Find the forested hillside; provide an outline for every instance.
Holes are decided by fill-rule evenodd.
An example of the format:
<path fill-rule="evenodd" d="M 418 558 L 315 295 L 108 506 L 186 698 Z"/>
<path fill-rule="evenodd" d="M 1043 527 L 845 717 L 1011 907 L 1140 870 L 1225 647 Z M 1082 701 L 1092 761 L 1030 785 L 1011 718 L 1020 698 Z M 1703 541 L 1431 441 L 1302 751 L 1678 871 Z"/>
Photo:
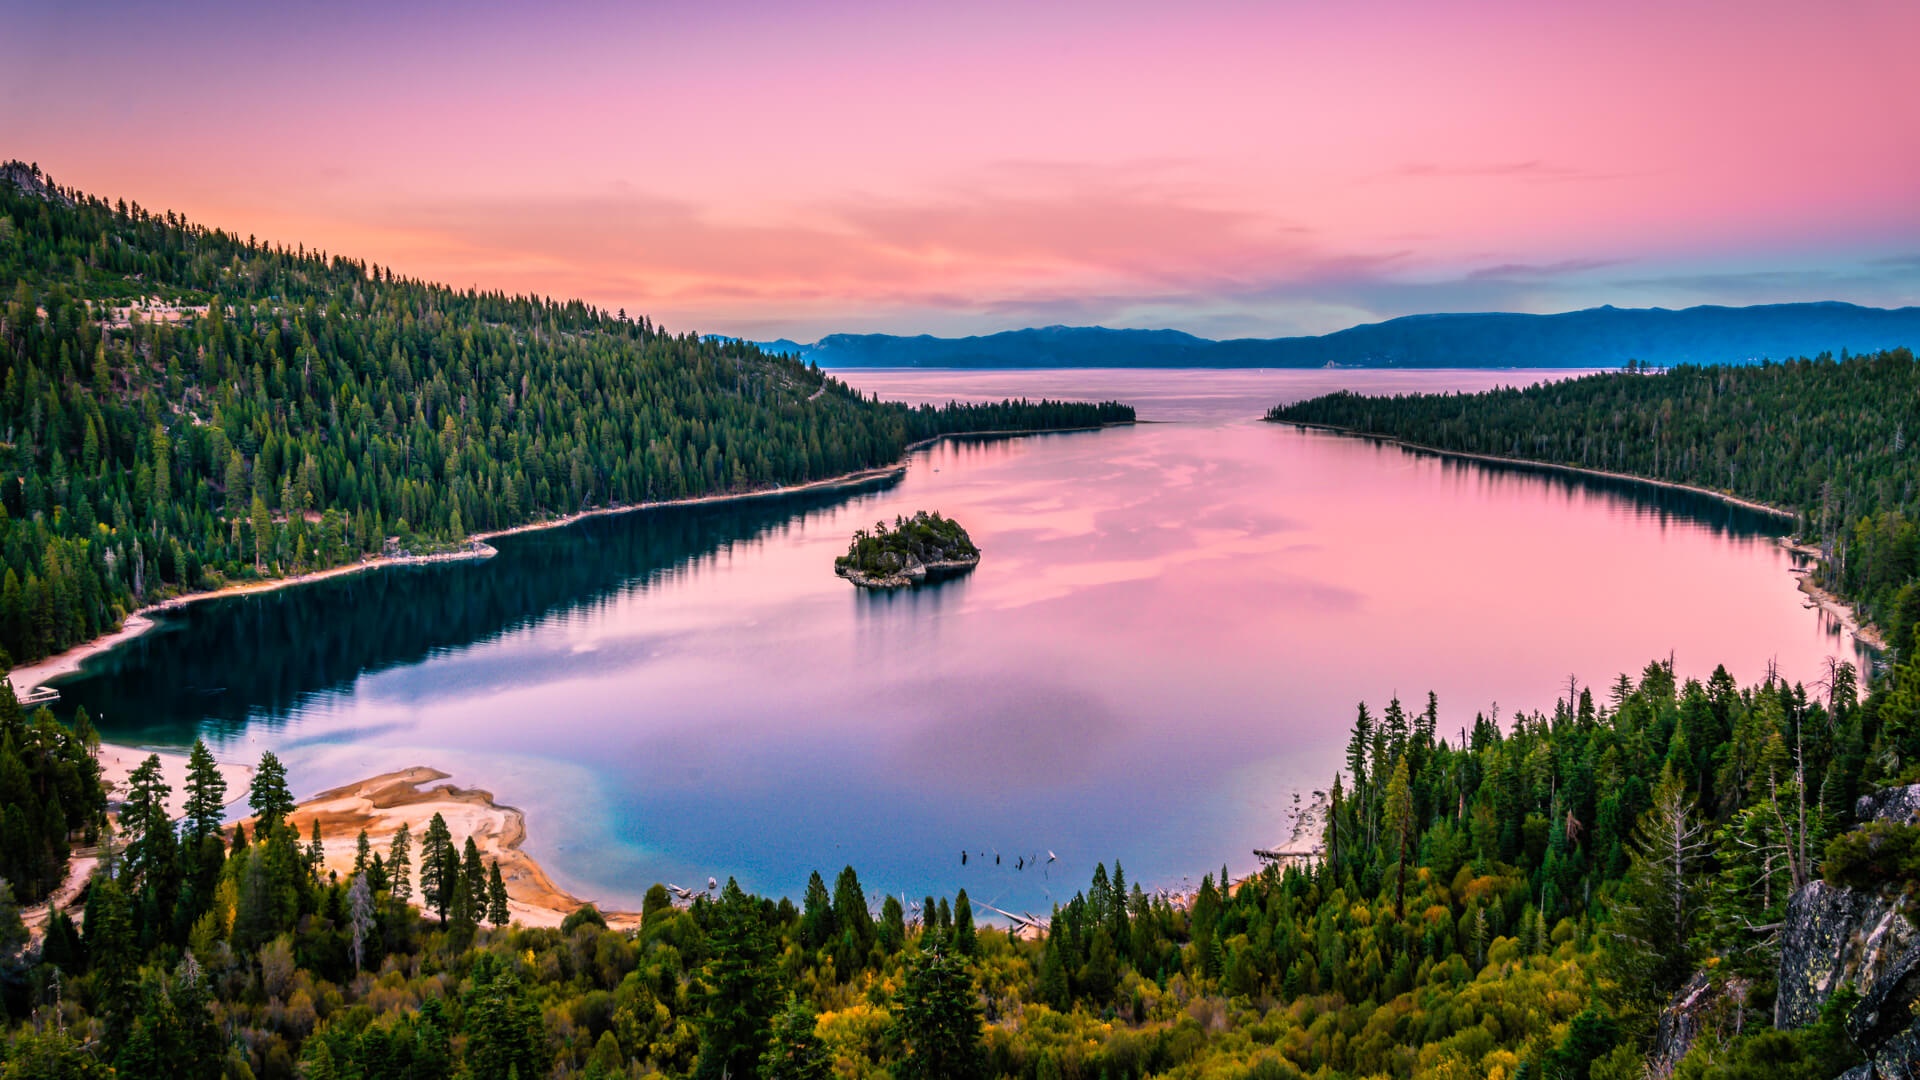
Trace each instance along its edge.
<path fill-rule="evenodd" d="M 344 881 L 321 876 L 290 795 L 292 780 L 268 754 L 248 795 L 256 820 L 222 832 L 220 774 L 197 746 L 183 821 L 167 822 L 157 765 L 137 772 L 110 853 L 84 901 L 84 920 L 57 913 L 39 950 L 27 949 L 12 907 L 0 909 L 0 966 L 12 1025 L 0 1077 L 118 1076 L 387 1078 L 630 1077 L 1016 1077 L 1044 1080 L 1147 1077 L 1639 1077 L 1659 1009 L 1696 969 L 1743 992 L 1685 1053 L 1678 1074 L 1830 1078 L 1861 1059 L 1841 1024 L 1855 998 L 1843 989 L 1811 1026 L 1774 1031 L 1775 975 L 1787 898 L 1826 871 L 1894 889 L 1914 879 L 1911 824 L 1853 833 L 1854 796 L 1920 761 L 1913 665 L 1863 702 L 1843 665 L 1816 691 L 1772 681 L 1742 689 L 1723 670 L 1698 683 L 1659 663 L 1596 694 L 1584 689 L 1546 714 L 1455 721 L 1434 701 L 1357 713 L 1345 773 L 1331 785 L 1325 856 L 1232 882 L 1209 874 L 1193 897 L 1171 897 L 1105 866 L 1033 936 L 981 926 L 965 893 L 903 906 L 891 881 L 879 899 L 850 867 L 792 900 L 752 897 L 733 885 L 680 907 L 654 885 L 638 932 L 611 931 L 589 908 L 558 931 L 509 927 L 495 871 L 443 823 L 363 855 Z M 10 741 L 24 719 L 0 688 Z"/>
<path fill-rule="evenodd" d="M 1335 426 L 1439 449 L 1496 455 L 1611 471 L 1703 487 L 1797 511 L 1805 535 L 1827 553 L 1822 582 L 1859 603 L 1901 652 L 1910 649 L 1920 614 L 1920 528 L 1920 448 L 1920 369 L 1910 348 L 1865 355 L 1729 367 L 1680 367 L 1658 373 L 1639 369 L 1477 394 L 1430 394 L 1378 397 L 1342 392 L 1271 409 L 1267 419 Z"/>
<path fill-rule="evenodd" d="M 808 346 L 785 340 L 763 343 L 766 348 L 832 367 L 1035 368 L 1253 368 L 1358 367 L 1423 368 L 1614 368 L 1633 360 L 1663 364 L 1740 363 L 1844 347 L 1863 352 L 1920 341 L 1920 308 L 1877 309 L 1833 301 L 1738 307 L 1702 306 L 1677 310 L 1597 308 L 1546 315 L 1490 312 L 1410 315 L 1315 336 L 1262 339 L 1209 340 L 1179 331 L 1052 326 L 957 338 L 871 334 L 831 334 Z"/>
<path fill-rule="evenodd" d="M 1076 427 L 1132 419 L 1130 408 L 1047 402 L 913 408 L 866 399 L 812 367 L 575 302 L 448 288 L 339 256 L 273 245 L 64 188 L 18 163 L 0 167 L 0 554 L 0 645 L 13 661 L 28 661 L 97 635 L 151 599 L 249 577 L 293 574 L 381 552 L 389 536 L 413 552 L 451 546 L 470 534 L 600 507 L 805 482 L 895 462 L 910 442 L 946 432 Z"/>

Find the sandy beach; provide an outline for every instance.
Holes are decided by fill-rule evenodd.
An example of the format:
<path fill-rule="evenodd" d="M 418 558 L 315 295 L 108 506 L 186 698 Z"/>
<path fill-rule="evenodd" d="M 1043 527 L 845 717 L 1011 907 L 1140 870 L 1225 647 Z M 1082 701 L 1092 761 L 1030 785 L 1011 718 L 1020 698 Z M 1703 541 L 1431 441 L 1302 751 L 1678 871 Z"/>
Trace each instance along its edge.
<path fill-rule="evenodd" d="M 345 876 L 353 869 L 359 833 L 365 829 L 375 850 L 385 856 L 400 825 L 407 825 L 414 840 L 413 854 L 417 888 L 419 842 L 435 812 L 443 816 L 457 846 L 472 836 L 485 862 L 498 862 L 508 893 L 512 921 L 527 927 L 555 927 L 586 902 L 558 887 L 535 860 L 520 849 L 527 833 L 523 812 L 495 802 L 490 792 L 443 783 L 450 775 L 430 767 L 412 766 L 325 791 L 301 802 L 289 819 L 304 840 L 318 820 L 325 854 L 324 869 Z M 165 779 L 174 790 L 167 804 L 171 816 L 181 816 L 187 757 L 181 753 L 102 744 L 98 756 L 112 807 L 126 795 L 128 774 L 152 753 L 160 754 Z M 78 897 L 99 862 L 99 848 L 75 849 L 69 862 L 67 879 L 45 903 L 21 910 L 24 923 L 37 935 L 54 909 L 66 910 L 79 921 Z M 245 800 L 254 769 L 222 761 L 219 766 L 228 783 L 229 807 Z M 641 923 L 640 913 L 602 910 L 611 928 L 636 929 Z"/>
<path fill-rule="evenodd" d="M 166 802 L 168 816 L 176 820 L 183 816 L 189 755 L 175 750 L 149 749 L 102 742 L 96 752 L 110 808 L 116 808 L 128 794 L 128 778 L 150 755 L 159 755 L 163 780 L 172 790 Z M 227 785 L 227 806 L 245 801 L 254 771 L 251 765 L 219 760 L 216 754 L 219 770 Z"/>
<path fill-rule="evenodd" d="M 189 756 L 176 750 L 149 749 L 102 742 L 96 751 L 111 816 L 128 794 L 129 775 L 152 755 L 159 755 L 164 782 L 172 789 L 166 803 L 168 815 L 176 820 L 184 814 L 185 790 Z M 69 860 L 66 880 L 51 896 L 47 902 L 22 909 L 22 917 L 29 930 L 37 934 L 54 908 L 71 908 L 99 861 L 98 847 L 75 848 Z M 227 805 L 231 807 L 245 800 L 254 770 L 248 765 L 215 759 L 227 786 Z M 70 912 L 78 920 L 79 912 Z"/>
<path fill-rule="evenodd" d="M 137 612 L 125 619 L 120 629 L 35 663 L 14 668 L 7 676 L 19 698 L 24 699 L 50 680 L 78 671 L 85 660 L 145 633 L 154 624 L 145 614 Z"/>
<path fill-rule="evenodd" d="M 344 876 L 353 870 L 359 832 L 365 830 L 376 853 L 388 853 L 393 836 L 404 823 L 412 835 L 416 888 L 420 842 L 435 812 L 443 816 L 457 846 L 472 836 L 485 862 L 498 862 L 508 893 L 512 920 L 524 926 L 555 927 L 586 902 L 558 887 L 535 861 L 520 849 L 526 835 L 525 815 L 514 807 L 498 804 L 488 791 L 441 783 L 449 774 L 423 766 L 412 766 L 325 791 L 301 802 L 289 820 L 305 838 L 318 820 L 327 868 Z M 617 929 L 638 928 L 641 915 L 601 909 L 610 927 Z"/>

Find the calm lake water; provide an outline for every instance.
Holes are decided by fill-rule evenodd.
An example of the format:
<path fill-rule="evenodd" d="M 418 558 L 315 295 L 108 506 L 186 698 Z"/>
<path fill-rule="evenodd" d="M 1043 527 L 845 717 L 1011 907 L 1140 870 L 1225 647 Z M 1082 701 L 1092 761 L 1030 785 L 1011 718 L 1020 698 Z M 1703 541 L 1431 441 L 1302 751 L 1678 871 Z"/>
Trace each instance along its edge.
<path fill-rule="evenodd" d="M 919 895 L 962 887 L 994 906 L 1035 911 L 1083 886 L 1096 860 L 1122 860 L 1134 880 L 1168 885 L 1217 867 L 1252 868 L 1251 849 L 1283 841 L 1292 794 L 1330 782 L 1357 702 L 1439 695 L 1443 731 L 1458 731 L 1479 711 L 1549 708 L 1570 674 L 1596 686 L 1671 654 L 1686 675 L 1724 663 L 1745 682 L 1774 662 L 1787 677 L 1813 682 L 1824 657 L 1852 650 L 1799 594 L 1771 520 L 1701 499 L 1440 459 L 1370 442 L 1257 422 L 1268 405 L 1344 386 L 1380 392 L 1489 386 L 1531 377 L 1501 372 L 858 372 L 844 377 L 885 397 L 930 400 L 1018 395 L 1122 398 L 1159 423 L 1084 433 L 941 444 L 913 455 L 905 478 L 852 491 L 640 512 L 504 540 L 494 560 L 369 573 L 269 595 L 191 606 L 63 686 L 64 708 L 83 703 L 111 739 L 177 747 L 203 734 L 225 758 L 281 754 L 300 794 L 408 764 L 430 764 L 529 812 L 529 849 L 563 885 L 606 904 L 635 906 L 647 885 L 737 875 L 746 887 L 798 896 L 809 872 L 854 863 L 870 889 Z M 958 518 L 985 552 L 972 576 L 903 594 L 865 595 L 832 575 L 831 562 L 854 529 L 926 507 Z M 1016 872 L 1016 857 L 1038 855 L 1043 866 Z"/>

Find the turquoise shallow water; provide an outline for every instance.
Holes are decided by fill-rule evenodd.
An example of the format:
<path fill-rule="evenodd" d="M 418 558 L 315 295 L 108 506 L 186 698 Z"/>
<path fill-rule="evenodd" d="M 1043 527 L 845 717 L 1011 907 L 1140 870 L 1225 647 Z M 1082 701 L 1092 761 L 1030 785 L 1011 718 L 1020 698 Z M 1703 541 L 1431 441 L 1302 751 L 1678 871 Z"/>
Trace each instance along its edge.
<path fill-rule="evenodd" d="M 1750 680 L 1770 663 L 1807 682 L 1844 643 L 1800 598 L 1770 521 L 1704 499 L 1443 460 L 1361 440 L 1256 422 L 1270 403 L 1342 385 L 1389 390 L 1480 387 L 1516 378 L 1503 372 L 848 372 L 856 386 L 921 401 L 1011 394 L 1123 398 L 1160 423 L 1088 433 L 945 443 L 914 454 L 905 478 L 852 491 L 633 513 L 503 540 L 495 560 L 373 573 L 262 596 L 191 606 L 64 686 L 64 705 L 85 704 L 110 738 L 178 746 L 201 734 L 234 758 L 276 749 L 303 793 L 406 764 L 432 764 L 529 812 L 529 850 L 580 895 L 631 905 L 653 880 L 690 884 L 733 874 L 751 888 L 797 894 L 811 871 L 854 863 L 870 888 L 915 895 L 962 886 L 995 906 L 1036 911 L 1083 884 L 1096 860 L 1122 860 L 1135 881 L 1171 885 L 1283 839 L 1292 794 L 1329 782 L 1356 702 L 1439 693 L 1443 732 L 1470 724 L 1476 711 L 1548 707 L 1570 674 L 1596 685 L 1671 653 L 1683 673 L 1706 674 L 1717 661 Z M 972 576 L 906 594 L 863 595 L 830 572 L 853 529 L 923 507 L 961 520 L 986 553 Z"/>

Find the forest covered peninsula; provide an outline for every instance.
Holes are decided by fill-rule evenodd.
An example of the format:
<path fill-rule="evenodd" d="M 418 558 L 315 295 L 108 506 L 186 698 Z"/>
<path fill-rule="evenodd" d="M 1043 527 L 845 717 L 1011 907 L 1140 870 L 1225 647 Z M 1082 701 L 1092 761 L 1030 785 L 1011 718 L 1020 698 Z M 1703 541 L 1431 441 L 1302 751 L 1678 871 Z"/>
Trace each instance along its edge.
<path fill-rule="evenodd" d="M 446 287 L 338 255 L 269 243 L 57 185 L 34 166 L 0 165 L 0 357 L 0 511 L 0 648 L 7 663 L 27 663 L 111 631 L 130 613 L 171 597 L 356 564 L 388 552 L 450 552 L 471 537 L 591 511 L 804 484 L 891 465 L 914 443 L 948 434 L 1080 428 L 1133 420 L 1130 406 L 1047 401 L 909 406 L 867 398 L 812 366 L 573 301 Z"/>
<path fill-rule="evenodd" d="M 1899 348 L 1869 354 L 1814 357 L 1753 365 L 1683 366 L 1661 371 L 1641 367 L 1485 393 L 1376 396 L 1340 392 L 1270 409 L 1266 419 L 1391 438 L 1419 448 L 1633 476 L 1765 504 L 1795 517 L 1802 539 L 1818 553 L 1817 582 L 1853 603 L 1900 656 L 1911 651 L 1920 615 L 1920 370 L 1912 350 Z"/>

